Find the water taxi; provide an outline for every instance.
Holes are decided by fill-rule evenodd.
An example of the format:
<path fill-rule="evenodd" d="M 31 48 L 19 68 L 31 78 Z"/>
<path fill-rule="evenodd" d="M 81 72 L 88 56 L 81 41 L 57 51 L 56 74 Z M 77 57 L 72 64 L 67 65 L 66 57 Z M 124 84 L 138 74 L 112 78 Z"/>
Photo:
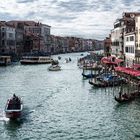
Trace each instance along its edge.
<path fill-rule="evenodd" d="M 51 57 L 47 56 L 26 56 L 22 57 L 22 59 L 20 61 L 20 63 L 25 65 L 34 64 L 48 64 L 52 62 L 53 60 Z"/>
<path fill-rule="evenodd" d="M 23 109 L 23 104 L 20 98 L 18 97 L 14 94 L 12 98 L 8 99 L 5 107 L 5 114 L 7 118 L 12 119 L 16 119 L 21 118 L 22 113 Z"/>

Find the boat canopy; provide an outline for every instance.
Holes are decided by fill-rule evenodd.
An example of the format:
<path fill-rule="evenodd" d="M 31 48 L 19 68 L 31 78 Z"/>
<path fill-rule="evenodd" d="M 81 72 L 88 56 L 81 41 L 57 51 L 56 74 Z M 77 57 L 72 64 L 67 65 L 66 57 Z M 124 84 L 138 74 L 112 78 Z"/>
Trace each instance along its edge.
<path fill-rule="evenodd" d="M 123 67 L 117 66 L 119 67 L 115 67 L 115 71 L 121 72 L 127 74 L 131 75 L 132 76 L 136 76 L 136 77 L 140 76 L 140 71 L 138 70 L 132 69 L 134 68 Z"/>
<path fill-rule="evenodd" d="M 118 65 L 122 62 L 124 61 L 121 59 L 119 59 L 113 56 L 108 56 L 110 57 L 103 57 L 101 60 L 102 63 L 105 64 L 114 65 Z"/>

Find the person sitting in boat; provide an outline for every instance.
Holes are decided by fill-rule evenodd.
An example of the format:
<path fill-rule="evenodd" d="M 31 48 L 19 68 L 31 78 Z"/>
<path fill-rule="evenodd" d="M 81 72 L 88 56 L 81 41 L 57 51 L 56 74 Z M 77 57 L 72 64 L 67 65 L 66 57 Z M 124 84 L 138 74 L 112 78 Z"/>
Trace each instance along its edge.
<path fill-rule="evenodd" d="M 68 58 L 65 58 L 67 64 L 69 62 Z"/>
<path fill-rule="evenodd" d="M 15 108 L 19 108 L 20 103 L 20 99 L 14 94 L 13 95 L 13 104 Z"/>
<path fill-rule="evenodd" d="M 120 100 L 122 96 L 122 92 L 120 90 L 119 95 Z"/>
<path fill-rule="evenodd" d="M 9 102 L 8 109 L 12 109 L 13 105 L 13 100 L 11 99 L 9 99 Z"/>
<path fill-rule="evenodd" d="M 58 57 L 59 61 L 61 58 L 59 55 Z"/>
<path fill-rule="evenodd" d="M 16 100 L 17 97 L 14 93 L 13 96 L 13 100 Z"/>
<path fill-rule="evenodd" d="M 125 92 L 122 96 L 122 98 L 127 99 L 128 99 L 128 96 Z"/>

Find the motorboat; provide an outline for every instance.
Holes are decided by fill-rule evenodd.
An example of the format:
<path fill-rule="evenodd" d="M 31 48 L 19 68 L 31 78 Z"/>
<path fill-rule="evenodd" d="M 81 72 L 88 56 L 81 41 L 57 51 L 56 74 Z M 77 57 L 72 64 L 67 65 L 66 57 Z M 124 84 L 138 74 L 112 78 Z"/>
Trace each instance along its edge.
<path fill-rule="evenodd" d="M 58 65 L 52 65 L 47 69 L 50 71 L 60 71 L 61 69 L 62 68 Z"/>
<path fill-rule="evenodd" d="M 14 95 L 13 96 L 13 97 L 7 100 L 7 102 L 5 108 L 5 114 L 7 118 L 12 119 L 16 119 L 21 118 L 22 113 L 23 109 L 23 103 L 20 98 Z"/>

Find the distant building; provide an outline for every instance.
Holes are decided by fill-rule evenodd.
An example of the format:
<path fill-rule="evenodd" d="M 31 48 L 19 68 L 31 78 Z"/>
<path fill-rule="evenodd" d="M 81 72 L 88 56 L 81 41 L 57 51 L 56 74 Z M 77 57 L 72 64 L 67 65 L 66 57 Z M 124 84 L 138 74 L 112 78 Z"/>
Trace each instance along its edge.
<path fill-rule="evenodd" d="M 68 37 L 69 43 L 69 52 L 75 52 L 76 48 L 75 50 L 75 37 Z"/>
<path fill-rule="evenodd" d="M 44 53 L 50 53 L 51 50 L 50 45 L 50 29 L 51 27 L 45 24 L 39 23 L 39 22 L 24 20 L 26 21 L 21 21 L 11 20 L 13 21 L 9 21 L 7 22 L 11 25 L 14 25 L 16 29 L 16 39 L 17 43 L 16 41 L 17 48 L 23 48 L 28 47 L 28 46 L 24 46 L 25 44 L 27 45 L 27 41 L 29 44 L 29 42 L 31 43 L 32 41 L 33 40 L 38 40 L 37 39 L 37 37 L 39 41 L 41 38 L 41 42 L 42 40 L 41 48 L 39 44 L 38 45 L 38 51 Z M 32 40 L 31 41 L 29 41 L 29 37 L 30 38 L 32 37 Z M 33 44 L 32 42 L 32 44 L 28 45 L 31 46 Z M 36 38 L 33 39 L 33 36 L 34 37 Z M 23 52 L 25 52 L 24 49 Z M 33 51 L 35 50 L 30 50 Z M 30 33 L 30 37 L 29 36 Z M 26 40 L 27 38 L 28 40 Z M 36 45 L 35 47 L 37 47 Z"/>
<path fill-rule="evenodd" d="M 25 22 L 24 28 L 25 34 L 30 33 L 36 35 L 34 36 L 38 36 L 38 38 L 41 38 L 42 37 L 44 42 L 42 50 L 38 50 L 46 53 L 48 52 L 49 53 L 51 52 L 50 39 L 50 26 L 37 22 L 31 21 L 25 21 L 24 24 Z"/>
<path fill-rule="evenodd" d="M 10 25 L 4 21 L 0 21 L 0 53 L 11 54 L 15 54 L 16 52 L 16 45 L 15 41 L 16 43 L 15 34 L 16 34 L 15 27 Z"/>
<path fill-rule="evenodd" d="M 94 44 L 95 44 L 94 50 L 103 50 L 104 48 L 104 41 L 100 40 L 94 40 Z"/>
<path fill-rule="evenodd" d="M 62 52 L 65 53 L 69 52 L 69 43 L 68 45 L 69 42 L 67 38 L 68 37 L 63 37 L 62 40 Z"/>
<path fill-rule="evenodd" d="M 111 36 L 110 34 L 108 38 L 107 36 L 105 40 L 104 38 L 104 53 L 106 56 L 110 56 L 111 54 L 111 44 L 112 44 L 111 40 Z"/>
<path fill-rule="evenodd" d="M 10 25 L 15 27 L 15 32 L 16 32 L 15 36 L 16 42 L 16 55 L 20 57 L 21 56 L 23 51 L 25 50 L 23 50 L 24 48 L 24 23 L 23 23 L 19 21 L 9 21 L 6 23 L 10 24 Z"/>

